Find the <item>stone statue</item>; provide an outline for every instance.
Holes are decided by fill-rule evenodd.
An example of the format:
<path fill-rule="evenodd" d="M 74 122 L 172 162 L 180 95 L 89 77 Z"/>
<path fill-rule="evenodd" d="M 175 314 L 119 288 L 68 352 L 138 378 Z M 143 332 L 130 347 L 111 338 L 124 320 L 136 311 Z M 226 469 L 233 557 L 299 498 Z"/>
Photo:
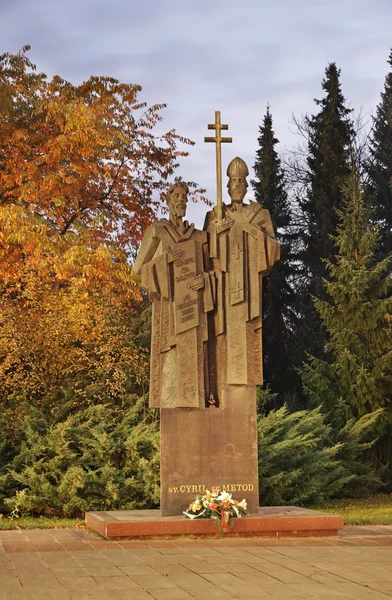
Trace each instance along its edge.
<path fill-rule="evenodd" d="M 246 496 L 250 513 L 257 513 L 259 505 L 256 399 L 256 385 L 262 383 L 262 325 L 261 312 L 262 280 L 279 258 L 279 245 L 276 241 L 269 213 L 257 203 L 243 204 L 247 186 L 248 169 L 243 159 L 235 158 L 227 169 L 230 204 L 224 206 L 222 198 L 221 144 L 232 142 L 231 138 L 222 138 L 221 131 L 229 127 L 220 121 L 220 112 L 216 110 L 214 123 L 207 126 L 215 131 L 215 135 L 204 140 L 216 143 L 217 187 L 217 206 L 207 214 L 203 232 L 184 220 L 188 190 L 185 183 L 174 183 L 167 195 L 169 218 L 155 221 L 146 231 L 134 268 L 152 303 L 152 325 L 150 391 L 150 407 L 160 407 L 161 457 L 161 515 L 180 515 L 197 494 L 215 487 Z"/>
<path fill-rule="evenodd" d="M 209 271 L 209 257 L 206 232 L 197 230 L 184 219 L 187 203 L 188 187 L 184 182 L 174 184 L 169 190 L 166 197 L 170 218 L 157 220 L 147 229 L 134 266 L 135 273 L 141 275 L 141 287 L 148 292 L 152 305 L 152 322 L 150 392 L 149 403 L 151 407 L 168 408 L 201 408 L 206 406 L 207 348 L 208 331 L 207 322 L 207 313 L 213 310 L 214 300 L 214 277 Z"/>
<path fill-rule="evenodd" d="M 222 220 L 218 220 L 217 207 L 207 213 L 204 228 L 209 233 L 209 250 L 213 268 L 217 281 L 216 300 L 213 315 L 213 333 L 216 338 L 215 343 L 214 359 L 210 363 L 210 379 L 214 380 L 213 391 L 222 403 L 222 392 L 226 385 L 254 385 L 263 383 L 262 366 L 261 304 L 262 284 L 262 277 L 268 274 L 280 255 L 279 245 L 276 241 L 268 209 L 264 209 L 257 203 L 243 204 L 248 185 L 246 179 L 248 172 L 247 164 L 237 156 L 230 163 L 227 170 L 229 179 L 227 187 L 232 204 L 222 206 Z"/>

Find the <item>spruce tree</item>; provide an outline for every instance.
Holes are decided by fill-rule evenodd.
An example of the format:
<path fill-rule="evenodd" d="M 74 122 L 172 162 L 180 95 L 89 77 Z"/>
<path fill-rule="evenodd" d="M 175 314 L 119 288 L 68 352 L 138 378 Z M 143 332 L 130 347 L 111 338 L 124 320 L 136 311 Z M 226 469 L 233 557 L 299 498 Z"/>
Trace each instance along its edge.
<path fill-rule="evenodd" d="M 277 238 L 281 245 L 281 260 L 274 268 L 269 276 L 263 280 L 263 294 L 262 298 L 263 326 L 264 381 L 266 385 L 270 385 L 273 392 L 280 395 L 292 391 L 298 376 L 293 367 L 293 324 L 294 316 L 293 305 L 294 301 L 293 292 L 289 281 L 292 274 L 290 235 L 291 214 L 285 184 L 285 180 L 280 159 L 275 148 L 278 142 L 274 134 L 272 116 L 268 106 L 259 132 L 257 156 L 254 167 L 256 179 L 252 181 L 256 201 L 269 211 Z"/>
<path fill-rule="evenodd" d="M 306 119 L 307 128 L 309 132 L 307 166 L 307 192 L 304 198 L 300 199 L 300 208 L 302 209 L 303 227 L 301 234 L 303 249 L 301 258 L 304 269 L 304 279 L 301 292 L 302 298 L 302 305 L 300 309 L 302 321 L 299 333 L 306 351 L 319 356 L 323 356 L 325 345 L 325 334 L 309 296 L 324 297 L 323 280 L 325 273 L 325 260 L 333 262 L 336 251 L 334 237 L 337 225 L 337 211 L 343 206 L 342 184 L 350 172 L 350 151 L 353 134 L 353 127 L 350 117 L 351 109 L 346 108 L 340 82 L 340 72 L 335 63 L 330 63 L 326 69 L 326 76 L 322 83 L 322 87 L 326 94 L 324 98 L 315 101 L 320 110 L 316 115 Z"/>
<path fill-rule="evenodd" d="M 374 209 L 374 217 L 379 226 L 381 236 L 380 249 L 381 255 L 385 256 L 392 253 L 392 52 L 391 48 L 388 62 L 391 67 L 391 71 L 386 75 L 384 91 L 381 95 L 381 101 L 376 110 L 376 115 L 373 120 L 373 128 L 370 149 L 370 159 L 368 169 L 369 181 L 367 190 Z"/>
<path fill-rule="evenodd" d="M 364 194 L 354 171 L 343 189 L 344 202 L 341 210 L 337 211 L 339 222 L 335 239 L 337 253 L 335 261 L 326 261 L 328 276 L 324 281 L 328 299 L 314 298 L 314 304 L 328 333 L 328 347 L 329 361 L 312 356 L 302 372 L 303 384 L 312 404 L 317 405 L 322 402 L 325 409 L 330 412 L 332 421 L 338 431 L 349 418 L 358 419 L 380 408 L 384 409 L 382 421 L 386 427 L 392 423 L 392 341 L 388 324 L 392 306 L 391 288 L 392 284 L 390 275 L 392 258 L 376 259 L 379 235 L 371 220 L 371 212 L 364 203 Z M 377 445 L 379 457 L 385 463 L 390 459 L 391 445 L 386 438 Z"/>

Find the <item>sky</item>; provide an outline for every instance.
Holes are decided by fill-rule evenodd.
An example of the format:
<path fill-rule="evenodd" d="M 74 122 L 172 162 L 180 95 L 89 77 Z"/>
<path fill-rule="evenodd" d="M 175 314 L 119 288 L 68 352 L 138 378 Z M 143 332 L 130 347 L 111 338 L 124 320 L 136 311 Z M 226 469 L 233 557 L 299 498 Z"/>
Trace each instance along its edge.
<path fill-rule="evenodd" d="M 252 174 L 260 126 L 268 103 L 271 108 L 275 133 L 280 142 L 277 150 L 285 154 L 299 142 L 292 124 L 292 115 L 314 114 L 317 110 L 313 100 L 322 97 L 321 82 L 328 63 L 335 62 L 341 70 L 342 89 L 349 106 L 369 117 L 378 103 L 388 69 L 387 61 L 392 42 L 392 0 L 181 0 L 0 0 L 0 52 L 16 52 L 27 44 L 31 45 L 30 58 L 48 77 L 56 74 L 76 84 L 94 75 L 105 75 L 142 86 L 141 100 L 150 104 L 165 103 L 163 126 L 166 130 L 173 128 L 196 143 L 189 156 L 183 160 L 177 174 L 206 188 L 209 199 L 215 203 L 215 149 L 213 144 L 204 144 L 204 135 L 214 135 L 207 130 L 207 124 L 213 122 L 215 110 L 221 110 L 222 122 L 230 125 L 225 135 L 233 137 L 233 143 L 222 145 L 224 173 L 231 159 L 239 155 L 246 161 Z M 206 208 L 203 203 L 189 206 L 187 218 L 202 227 Z M 225 189 L 226 178 L 224 174 L 224 202 L 228 200 Z M 249 186 L 247 200 L 252 200 L 252 192 Z"/>

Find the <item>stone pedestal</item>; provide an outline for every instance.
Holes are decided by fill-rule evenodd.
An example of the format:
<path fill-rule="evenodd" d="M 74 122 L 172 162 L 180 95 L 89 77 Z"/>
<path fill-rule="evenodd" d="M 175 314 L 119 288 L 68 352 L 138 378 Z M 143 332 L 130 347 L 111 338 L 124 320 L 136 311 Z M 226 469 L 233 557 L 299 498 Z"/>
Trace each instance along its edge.
<path fill-rule="evenodd" d="M 161 516 L 181 515 L 196 495 L 214 487 L 227 490 L 238 500 L 245 498 L 248 504 L 249 513 L 257 513 L 259 504 L 258 491 L 258 469 L 256 415 L 256 386 L 232 385 L 223 389 L 222 408 L 213 407 L 204 409 L 184 408 L 161 409 Z"/>

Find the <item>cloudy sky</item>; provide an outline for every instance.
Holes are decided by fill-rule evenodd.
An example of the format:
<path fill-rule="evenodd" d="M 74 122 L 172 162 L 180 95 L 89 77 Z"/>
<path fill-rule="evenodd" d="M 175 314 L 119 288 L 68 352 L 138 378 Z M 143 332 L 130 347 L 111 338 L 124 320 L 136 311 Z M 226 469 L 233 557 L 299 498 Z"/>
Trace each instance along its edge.
<path fill-rule="evenodd" d="M 17 52 L 25 43 L 33 46 L 29 56 L 39 69 L 50 76 L 58 74 L 76 84 L 93 74 L 112 76 L 126 82 L 143 85 L 142 100 L 169 104 L 164 113 L 164 125 L 196 141 L 190 157 L 184 159 L 178 174 L 207 188 L 207 194 L 212 201 L 215 197 L 215 165 L 213 144 L 203 144 L 204 135 L 209 135 L 206 125 L 214 120 L 214 110 L 221 110 L 223 122 L 229 124 L 227 135 L 233 136 L 233 144 L 223 146 L 223 167 L 236 155 L 243 157 L 251 168 L 254 162 L 258 131 L 268 102 L 271 106 L 275 130 L 282 152 L 293 147 L 297 140 L 290 130 L 291 113 L 299 116 L 316 111 L 313 99 L 321 96 L 321 83 L 327 63 L 335 61 L 342 71 L 341 78 L 344 93 L 350 106 L 370 114 L 378 102 L 388 68 L 386 63 L 392 43 L 392 0 L 194 0 L 0 0 L 0 52 Z M 190 206 L 189 219 L 202 224 L 205 206 Z"/>

